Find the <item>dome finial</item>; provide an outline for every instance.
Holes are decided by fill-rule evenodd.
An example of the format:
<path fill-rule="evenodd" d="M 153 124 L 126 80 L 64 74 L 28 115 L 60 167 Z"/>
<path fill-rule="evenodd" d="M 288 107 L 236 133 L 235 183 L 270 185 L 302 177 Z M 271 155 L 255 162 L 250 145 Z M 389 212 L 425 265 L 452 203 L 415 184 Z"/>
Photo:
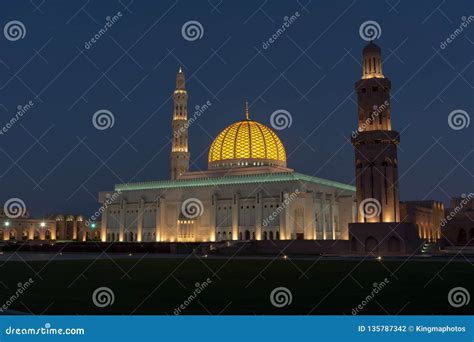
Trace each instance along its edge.
<path fill-rule="evenodd" d="M 246 120 L 250 120 L 249 117 L 249 105 L 247 100 L 245 103 L 245 112 Z"/>

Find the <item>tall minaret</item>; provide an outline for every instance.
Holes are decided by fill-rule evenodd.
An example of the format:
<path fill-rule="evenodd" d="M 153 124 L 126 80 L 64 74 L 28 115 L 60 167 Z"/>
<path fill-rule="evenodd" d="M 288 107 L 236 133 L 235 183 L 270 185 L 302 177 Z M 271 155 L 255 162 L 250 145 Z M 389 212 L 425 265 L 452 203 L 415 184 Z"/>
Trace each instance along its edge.
<path fill-rule="evenodd" d="M 354 84 L 358 100 L 358 129 L 352 133 L 352 143 L 355 149 L 356 175 L 356 191 L 358 210 L 358 222 L 400 222 L 399 203 L 398 174 L 397 144 L 400 140 L 399 133 L 391 129 L 390 104 L 390 94 L 391 84 L 388 78 L 385 78 L 382 72 L 382 66 L 381 49 L 371 41 L 363 50 L 363 69 L 362 78 Z"/>
<path fill-rule="evenodd" d="M 171 179 L 174 180 L 180 177 L 181 175 L 189 170 L 190 153 L 188 151 L 188 129 L 187 102 L 188 96 L 185 87 L 185 75 L 180 67 L 176 77 L 176 89 L 173 94 L 173 111 L 172 128 L 173 134 L 172 139 L 172 149 L 170 155 Z"/>

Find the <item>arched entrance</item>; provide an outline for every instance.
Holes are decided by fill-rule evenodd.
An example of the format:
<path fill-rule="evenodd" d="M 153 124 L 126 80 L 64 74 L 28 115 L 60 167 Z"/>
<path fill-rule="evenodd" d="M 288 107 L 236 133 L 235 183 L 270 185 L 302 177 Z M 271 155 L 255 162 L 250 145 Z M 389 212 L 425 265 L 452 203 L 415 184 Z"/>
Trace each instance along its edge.
<path fill-rule="evenodd" d="M 465 230 L 464 229 L 460 229 L 458 233 L 457 241 L 458 245 L 466 245 L 467 243 L 467 235 Z"/>
<path fill-rule="evenodd" d="M 376 253 L 378 250 L 378 244 L 377 240 L 373 237 L 368 237 L 365 242 L 365 252 L 370 253 Z"/>

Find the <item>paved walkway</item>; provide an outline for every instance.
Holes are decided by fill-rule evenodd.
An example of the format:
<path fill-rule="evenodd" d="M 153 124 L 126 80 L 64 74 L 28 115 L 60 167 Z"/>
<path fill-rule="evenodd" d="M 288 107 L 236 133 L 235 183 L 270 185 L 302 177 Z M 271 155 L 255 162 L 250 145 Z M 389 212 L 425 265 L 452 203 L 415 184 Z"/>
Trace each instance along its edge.
<path fill-rule="evenodd" d="M 7 262 L 44 261 L 57 260 L 55 261 L 66 260 L 89 260 L 102 259 L 106 260 L 111 258 L 116 259 L 181 259 L 191 257 L 187 254 L 169 254 L 147 253 L 134 253 L 130 254 L 126 253 L 101 253 L 75 252 L 58 254 L 53 252 L 49 253 L 37 252 L 0 252 L 0 263 Z M 410 258 L 410 261 L 444 262 L 448 261 L 457 262 L 463 262 L 474 263 L 474 256 L 459 256 L 453 259 L 453 255 L 445 255 L 443 256 L 415 256 Z M 363 259 L 365 257 L 343 256 L 290 256 L 290 260 L 302 260 L 313 261 L 317 260 L 326 261 L 355 261 Z M 273 260 L 276 256 L 265 256 L 235 256 L 231 259 L 248 260 Z M 190 258 L 225 259 L 229 259 L 229 256 L 219 256 L 211 255 L 207 256 L 195 255 Z M 405 261 L 408 257 L 384 257 L 382 261 Z M 368 257 L 367 260 L 374 260 L 374 257 Z"/>

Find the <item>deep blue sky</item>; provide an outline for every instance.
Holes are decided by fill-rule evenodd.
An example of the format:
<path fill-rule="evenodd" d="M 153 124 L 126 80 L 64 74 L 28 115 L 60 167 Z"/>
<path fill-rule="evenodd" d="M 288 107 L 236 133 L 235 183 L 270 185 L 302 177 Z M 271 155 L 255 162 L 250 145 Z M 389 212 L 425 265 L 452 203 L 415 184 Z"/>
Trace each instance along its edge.
<path fill-rule="evenodd" d="M 384 74 L 392 80 L 392 128 L 403 131 L 399 154 L 402 199 L 438 199 L 447 202 L 450 196 L 473 191 L 473 121 L 468 128 L 456 131 L 450 128 L 447 119 L 452 110 L 463 109 L 473 116 L 474 54 L 474 21 L 443 51 L 439 46 L 462 22 L 461 16 L 474 15 L 474 2 L 467 0 L 444 4 L 440 1 L 326 1 L 181 1 L 92 1 L 34 1 L 13 0 L 0 2 L 1 27 L 13 20 L 20 20 L 26 27 L 26 37 L 17 41 L 10 41 L 0 34 L 0 125 L 5 125 L 15 113 L 15 108 L 32 100 L 35 105 L 8 132 L 0 136 L 0 198 L 2 202 L 12 197 L 21 197 L 35 215 L 52 212 L 89 213 L 97 208 L 97 191 L 113 189 L 115 182 L 168 179 L 171 102 L 167 102 L 174 88 L 175 73 L 182 64 L 188 77 L 189 109 L 211 100 L 212 106 L 190 129 L 190 151 L 194 170 L 207 169 L 207 152 L 213 137 L 229 124 L 243 118 L 243 104 L 246 99 L 252 103 L 252 118 L 268 125 L 270 114 L 279 108 L 291 112 L 293 123 L 290 128 L 277 132 L 288 150 L 289 166 L 300 172 L 345 182 L 352 182 L 354 175 L 353 149 L 348 140 L 357 123 L 354 84 L 361 74 L 359 63 L 364 42 L 359 35 L 359 26 L 368 19 L 378 22 L 383 30 L 378 41 L 385 57 Z M 105 131 L 96 130 L 90 120 L 98 109 L 109 109 L 115 116 L 115 126 Z M 180 28 L 189 20 L 198 20 L 204 28 L 203 38 L 192 42 L 183 39 Z M 104 25 L 107 17 L 122 12 L 122 18 L 87 51 L 84 46 Z M 301 16 L 265 51 L 262 44 L 297 10 Z"/>

